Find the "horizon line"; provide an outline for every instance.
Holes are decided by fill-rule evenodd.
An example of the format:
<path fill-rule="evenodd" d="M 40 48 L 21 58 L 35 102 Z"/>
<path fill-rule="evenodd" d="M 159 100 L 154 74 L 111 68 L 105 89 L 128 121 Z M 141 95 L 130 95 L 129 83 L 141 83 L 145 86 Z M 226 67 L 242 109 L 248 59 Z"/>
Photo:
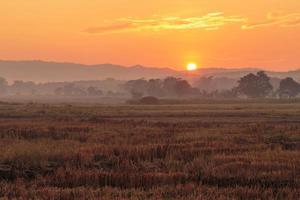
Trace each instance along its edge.
<path fill-rule="evenodd" d="M 143 68 L 152 69 L 165 69 L 174 71 L 179 72 L 184 72 L 187 70 L 181 70 L 171 67 L 149 66 L 141 64 L 128 65 L 109 63 L 111 62 L 103 63 L 89 64 L 85 63 L 70 61 L 57 61 L 51 60 L 33 59 L 29 59 L 27 60 L 23 59 L 17 60 L 11 59 L 1 59 L 0 57 L 0 62 L 42 62 L 46 63 L 63 64 L 67 64 L 80 65 L 84 66 L 93 67 L 103 65 L 109 65 L 127 68 L 133 68 L 138 66 Z M 229 70 L 261 70 L 261 71 L 277 73 L 284 72 L 292 72 L 299 71 L 300 67 L 297 68 L 292 70 L 285 71 L 281 70 L 269 69 L 264 69 L 264 67 L 230 67 L 226 66 L 220 67 L 215 67 L 203 66 L 198 69 L 198 70 L 205 69 L 209 69 L 214 70 L 212 69 Z"/>

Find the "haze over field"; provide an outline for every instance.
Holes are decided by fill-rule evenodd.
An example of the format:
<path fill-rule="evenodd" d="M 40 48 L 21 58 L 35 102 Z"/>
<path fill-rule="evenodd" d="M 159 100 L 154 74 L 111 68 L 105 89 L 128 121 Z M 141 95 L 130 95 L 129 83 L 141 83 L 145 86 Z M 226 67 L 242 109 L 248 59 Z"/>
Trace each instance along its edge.
<path fill-rule="evenodd" d="M 191 72 L 187 72 L 184 70 L 175 70 L 170 68 L 148 67 L 140 65 L 130 66 L 131 67 L 125 66 L 109 64 L 87 65 L 71 63 L 48 62 L 40 61 L 0 61 L 0 75 L 5 78 L 10 82 L 17 80 L 40 82 L 60 82 L 69 81 L 92 80 L 101 80 L 109 78 L 112 78 L 120 80 L 129 80 L 143 78 L 149 79 L 152 78 L 165 78 L 171 76 L 179 77 L 192 80 L 201 77 L 209 77 L 209 76 L 225 78 L 237 79 L 249 73 L 254 73 L 262 69 L 248 68 L 233 69 L 219 68 L 204 68 Z M 267 71 L 267 74 L 275 78 L 291 77 L 300 81 L 300 70 L 296 70 L 294 71 L 279 72 L 271 71 Z"/>

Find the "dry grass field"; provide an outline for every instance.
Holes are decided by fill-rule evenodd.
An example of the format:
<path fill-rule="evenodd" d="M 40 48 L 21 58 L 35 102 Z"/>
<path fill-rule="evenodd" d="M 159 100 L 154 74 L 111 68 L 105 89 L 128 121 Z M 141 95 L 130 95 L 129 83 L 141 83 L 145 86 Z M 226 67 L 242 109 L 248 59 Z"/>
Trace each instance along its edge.
<path fill-rule="evenodd" d="M 106 105 L 26 104 L 0 104 L 0 199 L 196 199 L 300 199 L 300 102 L 239 102 L 223 102 L 191 104 L 146 106 L 140 105 L 126 105 L 110 106 Z"/>

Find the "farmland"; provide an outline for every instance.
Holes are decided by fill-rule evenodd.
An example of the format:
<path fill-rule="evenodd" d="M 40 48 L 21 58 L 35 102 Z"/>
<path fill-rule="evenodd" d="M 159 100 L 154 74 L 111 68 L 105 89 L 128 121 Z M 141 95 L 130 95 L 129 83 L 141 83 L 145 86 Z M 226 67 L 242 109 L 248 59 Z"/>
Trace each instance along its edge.
<path fill-rule="evenodd" d="M 204 102 L 189 104 L 137 105 L 60 104 L 8 103 L 0 103 L 0 198 L 7 199 L 17 198 L 30 199 L 258 199 L 300 199 L 300 102 L 278 101 L 271 102 L 241 101 L 230 102 Z"/>

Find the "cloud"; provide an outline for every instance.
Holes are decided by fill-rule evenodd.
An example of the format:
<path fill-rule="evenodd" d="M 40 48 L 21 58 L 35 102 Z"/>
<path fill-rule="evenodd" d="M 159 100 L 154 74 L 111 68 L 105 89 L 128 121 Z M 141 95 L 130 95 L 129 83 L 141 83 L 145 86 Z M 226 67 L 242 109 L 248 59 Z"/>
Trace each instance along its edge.
<path fill-rule="evenodd" d="M 229 16 L 224 15 L 224 13 L 220 12 L 213 12 L 202 16 L 196 17 L 189 17 L 167 16 L 155 16 L 148 18 L 135 18 L 133 17 L 121 18 L 103 22 L 104 23 L 100 26 L 89 27 L 81 32 L 92 34 L 101 34 L 114 33 L 127 32 L 150 31 L 185 30 L 217 30 L 227 25 L 232 24 L 239 24 L 242 30 L 247 30 L 264 27 L 278 26 L 279 27 L 291 27 L 300 26 L 300 13 L 294 13 L 286 14 L 282 12 L 272 12 L 267 15 L 266 19 L 261 21 L 255 22 L 250 22 L 246 17 L 233 15 Z"/>
<path fill-rule="evenodd" d="M 164 17 L 160 16 L 156 16 L 149 18 L 131 18 L 133 17 L 126 18 L 122 18 L 110 21 L 109 23 L 101 26 L 88 28 L 82 32 L 92 34 L 99 34 L 119 32 L 132 32 L 144 30 L 156 31 L 167 30 L 190 30 L 194 29 L 211 30 L 216 30 L 226 25 L 246 22 L 246 18 L 238 16 L 226 16 L 221 12 L 208 13 L 209 14 L 198 17 L 192 17 L 188 18 L 180 17 L 168 16 Z"/>
<path fill-rule="evenodd" d="M 267 15 L 267 19 L 263 21 L 254 23 L 249 23 L 244 25 L 243 24 L 241 28 L 245 30 L 258 28 L 263 27 L 277 26 L 282 27 L 292 27 L 299 26 L 300 24 L 300 13 L 297 13 L 285 14 L 281 12 L 272 12 L 274 13 L 270 13 Z"/>

